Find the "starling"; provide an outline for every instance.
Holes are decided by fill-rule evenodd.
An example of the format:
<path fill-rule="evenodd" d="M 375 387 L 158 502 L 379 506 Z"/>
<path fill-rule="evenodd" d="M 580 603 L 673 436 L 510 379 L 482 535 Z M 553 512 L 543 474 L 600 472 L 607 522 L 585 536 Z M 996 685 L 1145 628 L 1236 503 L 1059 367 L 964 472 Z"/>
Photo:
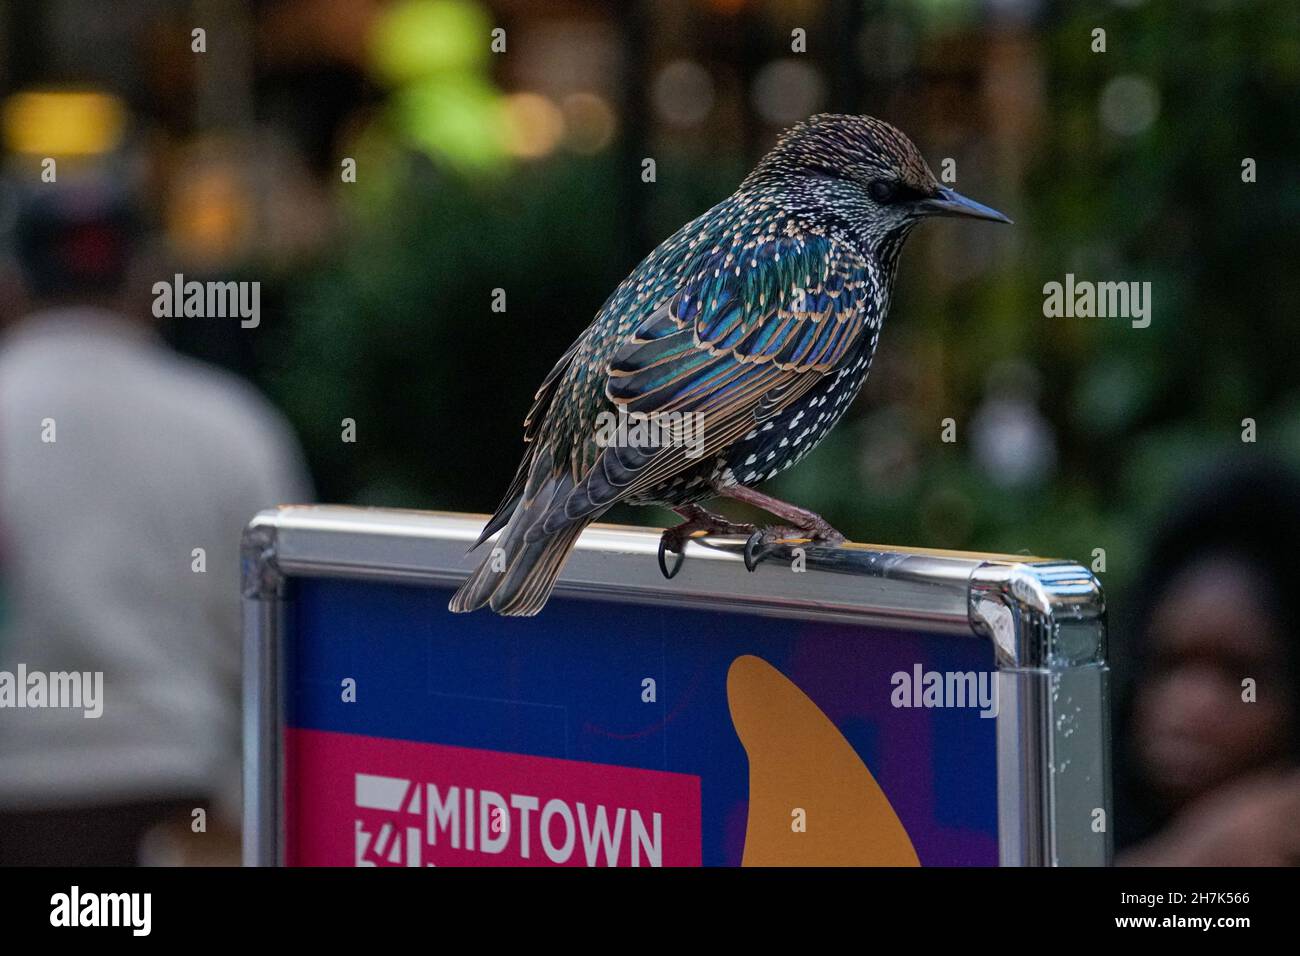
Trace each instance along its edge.
<path fill-rule="evenodd" d="M 503 531 L 494 549 L 451 599 L 450 609 L 461 613 L 487 605 L 502 615 L 530 616 L 541 610 L 580 531 L 617 502 L 668 506 L 686 520 L 662 534 L 659 558 L 664 575 L 675 574 L 687 539 L 698 534 L 749 535 L 744 554 L 748 567 L 777 541 L 793 539 L 836 545 L 845 538 L 818 515 L 762 494 L 753 488 L 806 457 L 843 415 L 868 373 L 893 286 L 900 249 L 913 226 L 925 217 L 942 215 L 1010 222 L 1005 216 L 940 184 L 913 144 L 895 127 L 872 117 L 822 114 L 788 129 L 734 193 L 665 240 L 624 280 L 544 380 L 524 423 L 526 452 L 508 491 L 474 547 Z M 776 516 L 783 524 L 761 529 L 709 513 L 699 503 L 720 496 L 743 501 Z M 678 555 L 672 570 L 664 561 L 666 551 Z"/>

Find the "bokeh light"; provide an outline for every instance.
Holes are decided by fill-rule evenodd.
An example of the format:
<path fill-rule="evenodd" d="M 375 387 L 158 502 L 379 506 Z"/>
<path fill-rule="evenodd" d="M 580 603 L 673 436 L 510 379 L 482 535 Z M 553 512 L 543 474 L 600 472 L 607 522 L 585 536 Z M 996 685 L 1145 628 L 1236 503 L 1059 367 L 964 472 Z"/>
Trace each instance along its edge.
<path fill-rule="evenodd" d="M 509 95 L 505 98 L 504 109 L 506 117 L 507 147 L 512 154 L 523 158 L 534 159 L 546 156 L 554 151 L 564 135 L 566 126 L 564 112 L 549 98 L 533 92 L 523 92 Z"/>
<path fill-rule="evenodd" d="M 1159 93 L 1155 86 L 1145 77 L 1134 75 L 1120 75 L 1108 82 L 1102 92 L 1099 105 L 1102 122 L 1107 129 L 1116 134 L 1130 136 L 1142 133 L 1151 127 L 1159 115 Z"/>
<path fill-rule="evenodd" d="M 12 152 L 43 156 L 94 155 L 112 151 L 120 144 L 126 124 L 126 111 L 120 100 L 107 94 L 89 91 L 34 91 L 15 94 L 6 100 L 3 107 L 4 144 Z"/>
<path fill-rule="evenodd" d="M 579 92 L 567 95 L 561 104 L 566 126 L 566 146 L 579 154 L 594 154 L 606 149 L 613 140 L 617 127 L 616 115 L 610 103 L 602 96 L 589 92 Z"/>
<path fill-rule="evenodd" d="M 822 109 L 825 98 L 825 81 L 817 69 L 804 61 L 788 58 L 770 62 L 759 71 L 754 80 L 752 98 L 755 111 L 768 123 L 774 125 L 787 125 L 806 118 Z"/>
<path fill-rule="evenodd" d="M 669 62 L 655 75 L 652 88 L 652 102 L 658 114 L 665 122 L 678 127 L 688 127 L 697 125 L 705 120 L 713 108 L 714 98 L 714 84 L 709 72 L 697 62 L 683 59 Z"/>
<path fill-rule="evenodd" d="M 400 85 L 446 72 L 470 70 L 484 66 L 489 55 L 489 40 L 492 23 L 483 6 L 466 0 L 400 0 L 386 9 L 377 20 L 371 40 L 372 57 L 376 74 L 389 84 Z"/>

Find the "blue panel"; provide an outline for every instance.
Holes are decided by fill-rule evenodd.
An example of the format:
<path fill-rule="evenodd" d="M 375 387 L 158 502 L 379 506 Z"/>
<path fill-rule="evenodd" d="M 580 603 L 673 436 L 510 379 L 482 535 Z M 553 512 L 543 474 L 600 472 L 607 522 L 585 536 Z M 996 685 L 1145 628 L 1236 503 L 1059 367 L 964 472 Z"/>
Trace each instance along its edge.
<path fill-rule="evenodd" d="M 736 865 L 743 849 L 749 765 L 731 718 L 725 681 L 732 662 L 742 655 L 757 655 L 781 672 L 822 710 L 865 763 L 895 808 L 924 865 L 997 864 L 995 720 L 981 718 L 976 708 L 900 708 L 891 703 L 893 674 L 925 671 L 990 673 L 993 659 L 988 645 L 973 637 L 921 634 L 709 611 L 554 598 L 536 619 L 501 618 L 486 612 L 454 616 L 447 611 L 448 590 L 356 581 L 303 579 L 293 581 L 287 663 L 288 722 L 296 727 L 692 774 L 701 777 L 703 861 L 713 865 Z M 349 676 L 357 682 L 357 702 L 343 703 L 340 683 Z M 642 702 L 642 682 L 649 677 L 656 683 L 656 701 Z"/>

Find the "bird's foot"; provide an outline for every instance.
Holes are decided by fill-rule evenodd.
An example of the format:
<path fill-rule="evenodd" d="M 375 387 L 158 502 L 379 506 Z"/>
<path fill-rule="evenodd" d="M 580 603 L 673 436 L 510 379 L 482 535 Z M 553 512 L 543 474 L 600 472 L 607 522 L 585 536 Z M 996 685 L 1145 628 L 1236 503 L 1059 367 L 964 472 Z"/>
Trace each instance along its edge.
<path fill-rule="evenodd" d="M 662 533 L 658 552 L 659 566 L 665 578 L 671 579 L 679 572 L 684 559 L 685 542 L 698 535 L 750 535 L 756 532 L 756 527 L 751 524 L 732 522 L 724 517 L 710 512 L 697 505 L 689 505 L 673 509 L 686 520 Z M 677 556 L 670 571 L 665 557 L 669 551 Z"/>
<path fill-rule="evenodd" d="M 771 526 L 756 530 L 746 541 L 743 555 L 747 570 L 753 572 L 761 561 L 768 556 L 779 546 L 807 543 L 834 547 L 845 542 L 845 536 L 818 516 L 816 522 L 807 528 L 787 526 Z"/>
<path fill-rule="evenodd" d="M 759 529 L 746 542 L 744 557 L 747 569 L 752 572 L 760 561 L 774 550 L 777 545 L 804 542 L 820 545 L 837 546 L 847 539 L 818 514 L 772 497 L 742 485 L 731 485 L 718 489 L 719 493 L 761 509 L 784 520 L 789 524 Z"/>

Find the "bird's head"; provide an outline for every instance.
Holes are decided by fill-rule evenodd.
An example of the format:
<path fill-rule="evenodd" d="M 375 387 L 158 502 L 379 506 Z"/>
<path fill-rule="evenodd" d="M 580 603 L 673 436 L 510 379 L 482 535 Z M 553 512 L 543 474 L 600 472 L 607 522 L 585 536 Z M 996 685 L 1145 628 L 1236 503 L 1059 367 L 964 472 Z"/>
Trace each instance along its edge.
<path fill-rule="evenodd" d="M 786 131 L 746 180 L 741 189 L 773 185 L 819 217 L 843 221 L 858 239 L 879 253 L 895 252 L 915 223 L 932 216 L 956 216 L 1010 223 L 1006 215 L 963 196 L 939 182 L 913 143 L 894 126 L 869 116 L 818 114 Z"/>

